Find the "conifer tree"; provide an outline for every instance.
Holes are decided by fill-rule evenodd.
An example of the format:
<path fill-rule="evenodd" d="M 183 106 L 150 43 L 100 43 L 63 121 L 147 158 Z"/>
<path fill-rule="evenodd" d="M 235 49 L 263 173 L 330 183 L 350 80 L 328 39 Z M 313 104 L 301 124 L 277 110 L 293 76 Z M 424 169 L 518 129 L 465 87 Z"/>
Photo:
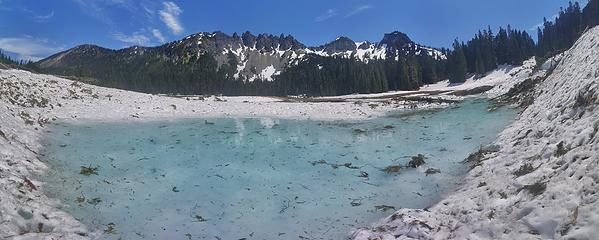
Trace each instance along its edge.
<path fill-rule="evenodd" d="M 589 1 L 583 12 L 585 25 L 589 27 L 593 27 L 599 25 L 599 0 L 589 0 Z"/>
<path fill-rule="evenodd" d="M 454 45 L 453 43 L 454 50 L 451 54 L 450 59 L 450 82 L 457 83 L 464 82 L 466 77 L 467 71 L 467 61 L 464 52 L 464 48 L 463 44 L 455 40 Z"/>

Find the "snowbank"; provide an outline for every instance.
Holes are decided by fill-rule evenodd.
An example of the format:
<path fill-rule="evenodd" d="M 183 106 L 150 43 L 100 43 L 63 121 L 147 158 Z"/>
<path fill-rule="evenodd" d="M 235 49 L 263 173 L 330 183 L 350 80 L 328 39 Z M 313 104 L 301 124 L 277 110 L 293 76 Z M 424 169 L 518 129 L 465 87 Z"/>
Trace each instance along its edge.
<path fill-rule="evenodd" d="M 544 75 L 548 69 L 535 69 L 537 63 L 534 57 L 526 61 L 520 66 L 503 65 L 494 70 L 490 71 L 481 77 L 476 76 L 472 76 L 463 83 L 455 84 L 450 83 L 449 80 L 442 81 L 437 83 L 423 86 L 419 91 L 449 91 L 448 93 L 467 90 L 487 86 L 493 86 L 494 88 L 484 93 L 483 95 L 490 98 L 494 98 L 502 95 L 506 93 L 515 85 L 529 78 L 537 76 Z"/>
<path fill-rule="evenodd" d="M 439 203 L 427 209 L 402 209 L 370 228 L 356 230 L 352 237 L 357 240 L 388 239 L 597 239 L 599 223 L 599 171 L 599 138 L 596 133 L 599 129 L 599 85 L 599 26 L 584 34 L 569 51 L 565 52 L 553 73 L 536 87 L 536 99 L 511 126 L 504 130 L 496 142 L 500 148 L 498 152 L 486 154 L 483 162 L 469 173 L 460 190 L 450 194 Z"/>

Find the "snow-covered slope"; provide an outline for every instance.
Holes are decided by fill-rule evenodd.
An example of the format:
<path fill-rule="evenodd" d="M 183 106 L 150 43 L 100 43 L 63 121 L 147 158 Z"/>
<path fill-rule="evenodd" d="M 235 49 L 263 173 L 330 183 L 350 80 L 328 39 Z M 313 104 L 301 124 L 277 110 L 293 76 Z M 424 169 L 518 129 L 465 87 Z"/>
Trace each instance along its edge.
<path fill-rule="evenodd" d="M 503 65 L 494 70 L 490 71 L 483 76 L 472 76 L 462 83 L 450 83 L 449 80 L 440 81 L 436 83 L 422 86 L 418 91 L 392 91 L 380 93 L 368 94 L 353 94 L 337 96 L 318 97 L 318 99 L 343 99 L 347 100 L 358 99 L 379 98 L 399 96 L 433 96 L 436 98 L 441 98 L 459 100 L 465 95 L 480 95 L 487 98 L 495 98 L 505 94 L 516 85 L 529 79 L 533 79 L 544 76 L 552 67 L 551 63 L 555 62 L 559 59 L 559 55 L 546 61 L 545 67 L 537 68 L 537 63 L 534 57 L 525 61 L 519 66 Z M 474 90 L 479 89 L 486 88 L 478 93 Z M 459 94 L 464 92 L 472 92 L 468 94 Z"/>
<path fill-rule="evenodd" d="M 451 83 L 447 80 L 441 81 L 434 84 L 426 85 L 420 88 L 420 91 L 438 91 L 442 90 L 461 91 L 487 86 L 492 86 L 494 88 L 484 93 L 486 97 L 493 98 L 500 96 L 506 93 L 515 85 L 527 79 L 542 76 L 546 73 L 547 69 L 535 69 L 537 63 L 534 57 L 523 62 L 521 66 L 503 65 L 494 70 L 487 73 L 483 77 L 476 76 L 472 76 L 462 83 Z"/>
<path fill-rule="evenodd" d="M 495 147 L 498 151 L 485 154 L 482 163 L 471 170 L 460 189 L 429 209 L 402 209 L 370 228 L 355 230 L 352 238 L 357 240 L 386 239 L 597 239 L 599 224 L 599 139 L 597 135 L 599 129 L 599 26 L 587 31 L 564 56 L 553 72 L 535 88 L 536 96 L 534 103 L 525 109 L 514 123 L 500 134 Z"/>

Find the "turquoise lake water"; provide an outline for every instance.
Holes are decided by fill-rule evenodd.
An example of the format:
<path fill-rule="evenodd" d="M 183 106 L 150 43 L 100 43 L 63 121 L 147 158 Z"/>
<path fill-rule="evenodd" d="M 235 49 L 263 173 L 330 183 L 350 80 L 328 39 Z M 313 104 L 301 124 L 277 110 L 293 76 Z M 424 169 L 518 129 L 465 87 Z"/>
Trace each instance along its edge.
<path fill-rule="evenodd" d="M 150 122 L 112 122 L 58 123 L 50 127 L 43 142 L 47 148 L 41 154 L 51 168 L 39 179 L 48 182 L 44 189 L 47 195 L 64 201 L 64 209 L 92 229 L 104 232 L 102 239 L 344 239 L 353 228 L 366 226 L 393 213 L 393 208 L 423 208 L 435 203 L 443 194 L 456 188 L 469 168 L 462 161 L 482 145 L 488 144 L 515 118 L 515 110 L 504 107 L 489 113 L 487 101 L 475 100 L 441 110 L 416 112 L 402 111 L 384 117 L 362 121 L 321 121 L 265 119 L 186 119 Z M 420 154 L 425 155 L 426 164 L 416 169 L 402 168 L 399 173 L 388 173 L 382 170 L 391 165 L 406 165 L 411 157 Z M 440 169 L 440 173 L 429 175 L 425 173 L 428 168 Z M 91 168 L 90 175 L 81 174 L 82 167 Z"/>

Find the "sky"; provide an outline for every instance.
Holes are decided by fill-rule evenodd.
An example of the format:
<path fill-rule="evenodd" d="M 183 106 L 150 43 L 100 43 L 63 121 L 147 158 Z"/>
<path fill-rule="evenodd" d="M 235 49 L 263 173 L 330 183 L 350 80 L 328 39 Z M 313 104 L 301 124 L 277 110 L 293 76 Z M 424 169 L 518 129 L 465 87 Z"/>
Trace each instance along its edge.
<path fill-rule="evenodd" d="M 331 41 L 340 36 L 346 36 L 356 41 L 380 42 L 385 32 L 400 31 L 406 33 L 415 42 L 434 47 L 450 47 L 454 39 L 469 40 L 478 30 L 510 25 L 515 28 L 528 31 L 536 39 L 536 28 L 544 18 L 553 19 L 562 7 L 567 6 L 569 0 L 250 0 L 219 0 L 215 1 L 199 0 L 0 0 L 0 49 L 18 59 L 37 60 L 81 44 L 93 44 L 114 49 L 135 45 L 154 46 L 180 39 L 193 33 L 220 31 L 230 34 L 248 31 L 253 33 L 290 34 L 308 46 L 318 46 Z M 586 5 L 587 0 L 581 0 L 581 6 Z"/>

